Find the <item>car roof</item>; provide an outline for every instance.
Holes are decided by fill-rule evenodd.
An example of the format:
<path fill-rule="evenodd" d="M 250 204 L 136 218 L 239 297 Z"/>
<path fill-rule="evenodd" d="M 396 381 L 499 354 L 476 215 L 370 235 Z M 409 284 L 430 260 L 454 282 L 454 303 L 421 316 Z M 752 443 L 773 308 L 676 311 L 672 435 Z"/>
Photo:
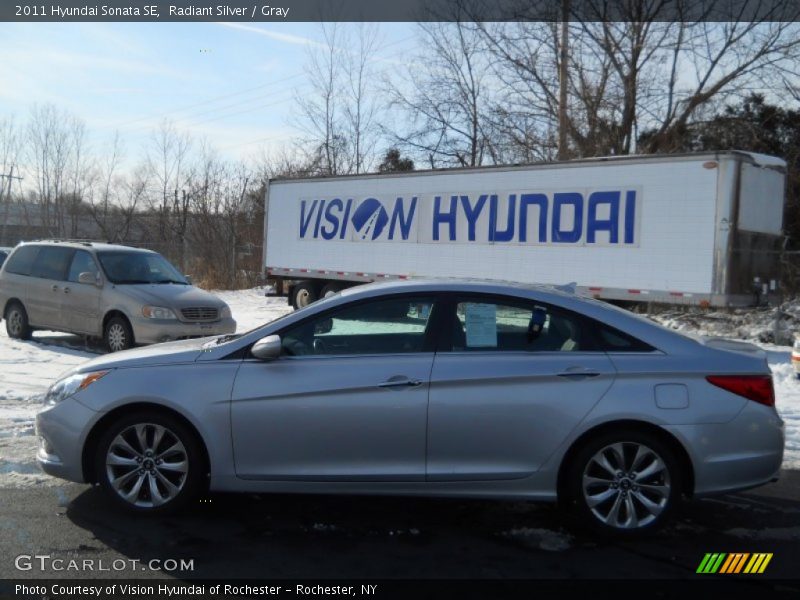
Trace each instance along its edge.
<path fill-rule="evenodd" d="M 116 244 L 90 241 L 74 240 L 33 240 L 20 243 L 20 246 L 34 245 L 64 247 L 80 249 L 90 249 L 100 251 L 123 251 L 149 253 L 153 253 L 152 250 Z"/>

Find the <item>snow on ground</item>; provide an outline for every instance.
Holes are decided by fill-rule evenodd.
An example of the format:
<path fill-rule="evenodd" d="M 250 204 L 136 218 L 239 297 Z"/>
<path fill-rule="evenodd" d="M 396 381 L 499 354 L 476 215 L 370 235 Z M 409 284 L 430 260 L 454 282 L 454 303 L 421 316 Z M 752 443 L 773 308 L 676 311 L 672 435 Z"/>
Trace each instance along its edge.
<path fill-rule="evenodd" d="M 36 332 L 32 341 L 24 342 L 8 339 L 3 323 L 0 327 L 0 487 L 19 487 L 45 485 L 58 485 L 58 481 L 41 474 L 35 464 L 36 440 L 34 433 L 34 415 L 41 409 L 44 392 L 62 373 L 102 352 L 98 346 L 86 344 L 80 337 L 52 332 Z M 707 335 L 726 335 L 756 342 L 767 352 L 775 383 L 778 410 L 786 422 L 787 443 L 784 468 L 800 468 L 800 381 L 795 379 L 791 364 L 789 347 L 774 345 L 775 309 L 740 310 L 732 314 L 694 310 L 672 310 L 653 314 L 654 318 L 667 326 L 683 331 Z M 283 315 L 291 310 L 284 297 L 265 298 L 263 289 L 217 292 L 231 307 L 239 331 L 245 331 Z M 800 302 L 785 305 L 779 318 L 778 337 L 781 342 L 789 330 L 800 331 Z M 538 532 L 518 531 L 509 533 L 511 537 L 539 538 Z M 551 540 L 540 540 L 548 546 Z"/>

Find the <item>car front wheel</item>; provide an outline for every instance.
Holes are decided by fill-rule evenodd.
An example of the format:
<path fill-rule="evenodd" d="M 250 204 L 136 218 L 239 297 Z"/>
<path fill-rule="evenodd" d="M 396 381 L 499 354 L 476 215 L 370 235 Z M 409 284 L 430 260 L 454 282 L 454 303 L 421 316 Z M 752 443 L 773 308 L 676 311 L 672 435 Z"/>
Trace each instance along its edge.
<path fill-rule="evenodd" d="M 128 349 L 133 347 L 134 342 L 132 330 L 127 320 L 120 316 L 114 316 L 107 322 L 104 332 L 104 341 L 107 348 L 110 352 L 116 352 Z"/>
<path fill-rule="evenodd" d="M 568 477 L 568 501 L 575 514 L 583 524 L 598 532 L 626 536 L 639 534 L 656 529 L 666 521 L 681 497 L 681 479 L 674 451 L 657 436 L 638 431 L 601 434 L 592 439 L 579 450 L 572 462 Z"/>
<path fill-rule="evenodd" d="M 98 445 L 95 468 L 100 485 L 117 503 L 132 511 L 146 513 L 165 513 L 185 505 L 197 497 L 201 490 L 207 470 L 204 465 L 203 454 L 195 435 L 182 423 L 169 415 L 145 412 L 124 417 L 109 427 Z"/>

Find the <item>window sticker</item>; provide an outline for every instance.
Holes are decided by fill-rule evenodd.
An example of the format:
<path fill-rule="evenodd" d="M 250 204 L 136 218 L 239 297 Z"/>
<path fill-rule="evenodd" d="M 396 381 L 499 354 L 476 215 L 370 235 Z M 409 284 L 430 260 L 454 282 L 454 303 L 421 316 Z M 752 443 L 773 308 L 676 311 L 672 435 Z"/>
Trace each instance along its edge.
<path fill-rule="evenodd" d="M 466 338 L 467 346 L 473 348 L 486 347 L 497 348 L 497 336 L 496 305 L 492 304 L 472 303 L 466 303 L 465 307 L 466 317 Z"/>

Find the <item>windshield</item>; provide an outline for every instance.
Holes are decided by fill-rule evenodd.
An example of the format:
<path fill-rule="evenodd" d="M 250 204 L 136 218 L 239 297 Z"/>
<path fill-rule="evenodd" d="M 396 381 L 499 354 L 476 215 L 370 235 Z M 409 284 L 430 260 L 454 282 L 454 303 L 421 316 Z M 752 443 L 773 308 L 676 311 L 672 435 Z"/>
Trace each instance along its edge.
<path fill-rule="evenodd" d="M 99 252 L 98 257 L 108 279 L 115 284 L 174 284 L 189 285 L 184 276 L 162 256 L 155 253 L 116 251 L 109 252 Z"/>

